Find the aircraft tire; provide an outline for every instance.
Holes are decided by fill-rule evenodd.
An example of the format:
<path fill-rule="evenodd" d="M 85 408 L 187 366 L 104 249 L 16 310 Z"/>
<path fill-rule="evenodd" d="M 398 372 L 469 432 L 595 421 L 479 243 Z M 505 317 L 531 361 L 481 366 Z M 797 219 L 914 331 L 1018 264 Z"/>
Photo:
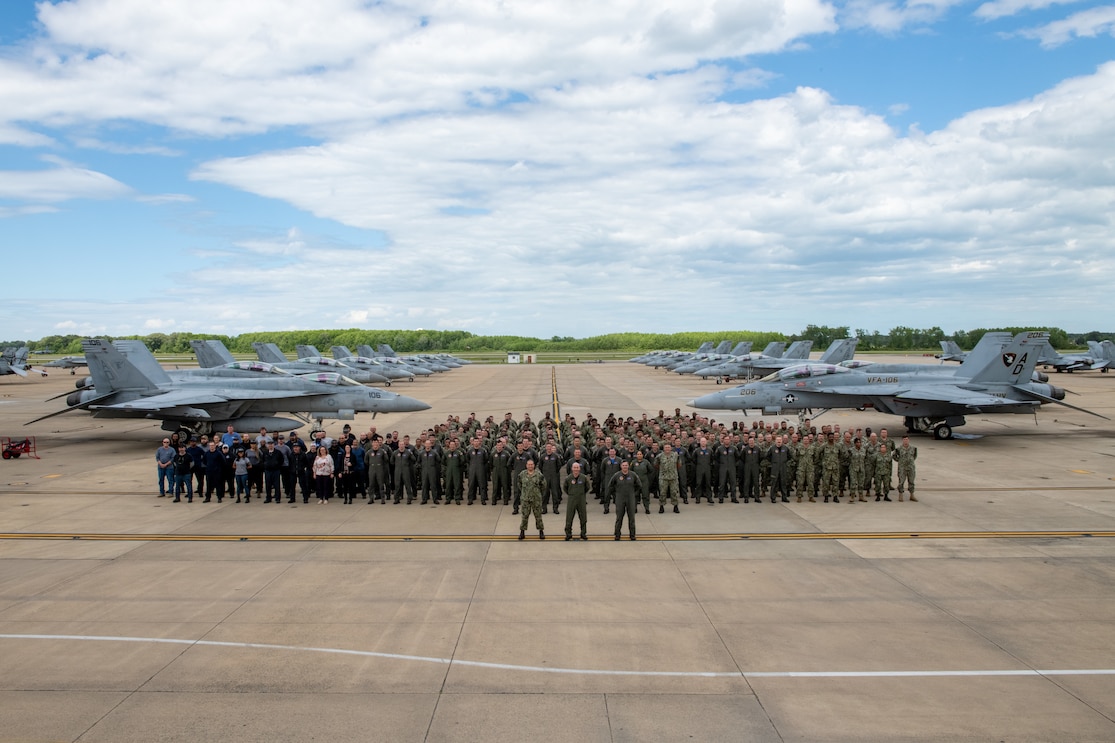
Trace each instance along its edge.
<path fill-rule="evenodd" d="M 953 435 L 952 428 L 946 424 L 940 424 L 933 429 L 934 438 L 938 440 L 943 440 L 952 439 Z"/>

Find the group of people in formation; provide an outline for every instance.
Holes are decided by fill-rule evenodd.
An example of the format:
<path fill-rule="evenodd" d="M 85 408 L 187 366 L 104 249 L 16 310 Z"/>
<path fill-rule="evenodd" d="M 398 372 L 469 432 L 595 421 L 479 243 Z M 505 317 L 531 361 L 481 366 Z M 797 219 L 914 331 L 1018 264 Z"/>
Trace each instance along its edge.
<path fill-rule="evenodd" d="M 625 519 L 630 540 L 637 539 L 634 515 L 640 505 L 649 515 L 652 499 L 658 500 L 658 513 L 680 513 L 679 504 L 788 502 L 793 495 L 797 502 L 889 502 L 897 484 L 897 501 L 915 500 L 917 450 L 905 436 L 898 442 L 884 429 L 841 430 L 839 425 L 816 427 L 806 418 L 798 429 L 784 420 L 777 424 L 762 421 L 722 423 L 675 409 L 674 414 L 623 418 L 610 414 L 602 421 L 588 413 L 580 423 L 570 414 L 558 422 L 548 413 L 536 424 L 526 413 L 520 421 L 507 412 L 502 419 L 450 416 L 445 422 L 411 436 L 371 429 L 356 435 L 347 424 L 336 438 L 316 425 L 305 441 L 296 433 L 271 435 L 264 427 L 256 436 L 236 432 L 231 424 L 225 434 L 180 440 L 177 433 L 164 438 L 156 453 L 160 497 L 173 496 L 174 502 L 231 498 L 249 504 L 253 494 L 264 503 L 301 502 L 390 503 L 511 505 L 521 517 L 519 538 L 523 540 L 532 514 L 541 539 L 545 538 L 542 515 L 565 508 L 565 540 L 572 540 L 574 515 L 579 519 L 580 539 L 587 539 L 587 506 L 594 499 L 607 515 L 615 508 L 615 540 L 620 540 Z"/>

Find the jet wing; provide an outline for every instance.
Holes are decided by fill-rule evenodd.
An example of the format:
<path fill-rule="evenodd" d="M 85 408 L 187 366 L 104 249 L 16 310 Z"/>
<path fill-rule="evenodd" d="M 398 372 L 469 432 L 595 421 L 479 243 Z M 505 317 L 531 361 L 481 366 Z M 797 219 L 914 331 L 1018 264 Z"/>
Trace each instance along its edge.
<path fill-rule="evenodd" d="M 302 397 L 319 395 L 323 393 L 294 390 L 262 390 L 240 389 L 214 390 L 198 390 L 182 389 L 120 403 L 98 407 L 104 409 L 113 409 L 157 412 L 170 410 L 175 408 L 200 407 L 243 401 Z"/>
<path fill-rule="evenodd" d="M 862 398 L 889 398 L 910 403 L 944 403 L 968 408 L 977 409 L 997 407 L 1030 406 L 1029 402 L 972 391 L 955 385 L 933 384 L 911 386 L 907 385 L 888 384 L 886 385 L 860 385 L 827 387 L 815 390 L 822 393 Z"/>
<path fill-rule="evenodd" d="M 950 385 L 934 385 L 923 387 L 913 387 L 894 395 L 894 399 L 915 402 L 940 402 L 977 409 L 997 407 L 1028 406 L 1028 402 L 981 393 Z"/>

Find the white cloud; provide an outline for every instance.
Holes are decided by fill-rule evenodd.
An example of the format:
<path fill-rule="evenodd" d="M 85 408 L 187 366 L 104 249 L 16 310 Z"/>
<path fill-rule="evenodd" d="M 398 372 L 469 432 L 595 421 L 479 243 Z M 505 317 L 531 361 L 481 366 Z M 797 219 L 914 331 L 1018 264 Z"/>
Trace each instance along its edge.
<path fill-rule="evenodd" d="M 989 20 L 1015 15 L 1028 11 L 1042 9 L 1056 5 L 1079 3 L 1081 0 L 993 0 L 982 4 L 974 11 L 974 16 Z"/>
<path fill-rule="evenodd" d="M 478 332 L 584 335 L 624 328 L 748 326 L 794 331 L 816 320 L 873 326 L 922 325 L 923 309 L 959 293 L 966 324 L 995 324 L 994 316 L 1040 311 L 1031 297 L 1069 277 L 1080 295 L 1104 291 L 1115 270 L 1110 252 L 1115 64 L 1016 104 L 970 112 L 935 133 L 901 135 L 879 117 L 807 86 L 777 97 L 730 104 L 727 93 L 765 84 L 770 74 L 745 66 L 749 56 L 795 48 L 813 35 L 835 31 L 834 6 L 817 0 L 729 0 L 506 4 L 476 0 L 369 5 L 361 0 L 180 5 L 136 0 L 74 0 L 39 6 L 42 30 L 32 55 L 0 58 L 0 138 L 73 125 L 83 135 L 57 138 L 117 154 L 176 154 L 158 144 L 122 145 L 112 140 L 119 121 L 222 137 L 220 152 L 251 152 L 201 163 L 191 177 L 284 202 L 324 219 L 386 235 L 346 244 L 302 226 L 237 232 L 219 217 L 190 223 L 192 252 L 158 293 L 113 304 L 91 298 L 42 308 L 45 323 L 81 316 L 109 318 L 113 334 L 175 328 L 237 333 L 291 324 L 304 326 L 461 327 Z M 158 205 L 194 198 L 176 193 L 140 195 L 105 174 L 55 158 L 42 170 L 0 172 L 0 216 L 53 208 L 65 199 L 127 197 Z M 934 23 L 958 1 L 887 3 L 861 1 L 843 5 L 841 24 L 890 32 Z M 285 129 L 321 142 L 310 147 L 238 149 L 234 133 Z M 179 324 L 166 315 L 168 305 L 207 308 Z M 1043 294 L 1042 312 L 1073 312 L 1074 304 Z"/>
<path fill-rule="evenodd" d="M 635 298 L 672 297 L 683 285 L 695 307 L 730 306 L 744 285 L 758 306 L 789 296 L 846 305 L 850 313 L 863 301 L 828 279 L 836 274 L 866 279 L 898 295 L 913 275 L 920 295 L 970 286 L 970 306 L 995 303 L 983 285 L 990 280 L 1018 296 L 1031 291 L 1044 271 L 1069 276 L 1091 260 L 1113 267 L 1107 247 L 1115 188 L 1106 165 L 1115 154 L 1109 102 L 1115 95 L 1115 63 L 1093 75 L 1068 81 L 1029 101 L 972 112 L 933 134 L 901 138 L 878 117 L 835 103 L 821 91 L 806 88 L 779 98 L 743 104 L 708 104 L 707 90 L 726 78 L 713 68 L 656 79 L 625 80 L 606 89 L 584 85 L 553 91 L 533 105 L 500 112 L 470 112 L 393 121 L 329 144 L 205 163 L 196 176 L 285 201 L 317 215 L 388 234 L 390 244 L 376 260 L 354 257 L 350 251 L 312 250 L 312 261 L 258 267 L 261 286 L 321 285 L 362 310 L 364 297 L 374 296 L 387 307 L 400 307 L 416 293 L 427 301 L 410 312 L 375 318 L 436 326 L 438 317 L 469 318 L 475 331 L 528 320 L 534 310 L 557 333 L 565 319 L 613 328 L 611 318 L 580 307 L 600 300 L 615 310 Z M 447 215 L 449 205 L 476 209 L 472 216 Z M 499 307 L 526 308 L 509 318 Z M 623 105 L 589 105 L 587 101 L 618 101 Z"/>
<path fill-rule="evenodd" d="M 194 197 L 187 194 L 167 193 L 162 194 L 154 194 L 137 196 L 136 200 L 142 203 L 156 205 L 160 205 L 178 203 L 191 203 L 197 201 Z"/>
<path fill-rule="evenodd" d="M 108 199 L 127 195 L 131 191 L 128 187 L 105 174 L 68 164 L 62 163 L 50 169 L 25 171 L 0 171 L 0 199 L 7 199 L 41 203 L 55 203 L 77 198 Z"/>
<path fill-rule="evenodd" d="M 218 0 L 201 0 L 185 5 L 129 0 L 75 0 L 38 6 L 42 32 L 31 58 L 0 60 L 0 98 L 6 102 L 1 117 L 14 121 L 33 120 L 55 126 L 116 119 L 135 120 L 208 135 L 262 131 L 275 126 L 362 127 L 366 121 L 424 112 L 496 105 L 514 93 L 530 97 L 572 81 L 589 82 L 689 69 L 708 59 L 734 59 L 782 50 L 809 35 L 835 31 L 834 9 L 822 0 L 695 0 L 682 6 L 668 0 L 624 0 L 608 3 L 542 1 L 513 5 L 491 0 L 370 5 L 360 0 L 285 1 L 229 4 Z"/>
<path fill-rule="evenodd" d="M 1059 46 L 1077 38 L 1091 38 L 1104 35 L 1115 36 L 1115 6 L 1093 7 L 1074 14 L 1064 19 L 1052 22 L 1040 27 L 1019 31 L 1020 36 L 1038 39 L 1043 47 L 1050 48 Z"/>
<path fill-rule="evenodd" d="M 125 145 L 114 142 L 108 142 L 90 137 L 79 137 L 72 140 L 75 145 L 82 148 L 100 150 L 118 154 L 157 155 L 171 157 L 182 156 L 182 151 L 159 145 Z"/>
<path fill-rule="evenodd" d="M 839 19 L 842 27 L 851 28 L 868 28 L 882 33 L 893 34 L 906 28 L 929 25 L 939 20 L 953 7 L 963 3 L 967 0 L 908 0 L 904 2 L 893 2 L 889 0 L 849 0 L 840 12 Z"/>

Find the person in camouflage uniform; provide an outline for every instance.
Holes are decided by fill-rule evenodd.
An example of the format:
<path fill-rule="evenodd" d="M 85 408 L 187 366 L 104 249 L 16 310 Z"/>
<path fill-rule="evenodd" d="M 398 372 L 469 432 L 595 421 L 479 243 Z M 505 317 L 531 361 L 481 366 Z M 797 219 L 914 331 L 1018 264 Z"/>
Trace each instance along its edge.
<path fill-rule="evenodd" d="M 849 468 L 849 503 L 854 503 L 858 500 L 867 501 L 864 490 L 867 450 L 863 448 L 861 439 L 855 437 L 852 448 L 848 450 Z"/>
<path fill-rule="evenodd" d="M 892 469 L 892 455 L 887 444 L 880 442 L 876 453 L 874 474 L 875 478 L 875 500 L 891 501 L 889 494 L 892 487 L 891 481 Z"/>
<path fill-rule="evenodd" d="M 897 462 L 897 482 L 899 503 L 903 501 L 903 494 L 904 484 L 908 486 L 911 501 L 917 501 L 915 494 L 915 484 L 916 472 L 915 461 L 917 457 L 917 447 L 910 446 L 909 437 L 904 435 L 901 446 L 897 447 L 892 455 L 893 460 Z"/>
<path fill-rule="evenodd" d="M 839 482 L 842 453 L 833 433 L 829 433 L 827 440 L 821 451 L 822 477 L 821 489 L 824 496 L 824 502 L 829 502 L 831 497 L 834 502 L 839 502 Z"/>
<path fill-rule="evenodd" d="M 544 494 L 548 491 L 548 486 L 542 474 L 537 470 L 533 459 L 527 459 L 525 469 L 518 474 L 518 486 L 521 515 L 519 539 L 523 541 L 529 521 L 529 517 L 532 512 L 535 518 L 535 525 L 539 532 L 539 539 L 545 539 L 541 510 Z"/>
<path fill-rule="evenodd" d="M 666 501 L 670 499 L 673 506 L 673 513 L 679 513 L 678 502 L 680 478 L 679 473 L 679 461 L 678 456 L 673 450 L 672 444 L 665 442 L 663 452 L 658 455 L 655 461 L 655 466 L 658 472 L 658 477 L 660 492 L 660 504 L 659 513 L 663 513 Z"/>
<path fill-rule="evenodd" d="M 816 453 L 811 435 L 806 435 L 799 447 L 796 486 L 797 502 L 801 502 L 803 495 L 807 495 L 809 502 L 815 502 L 814 458 Z"/>

